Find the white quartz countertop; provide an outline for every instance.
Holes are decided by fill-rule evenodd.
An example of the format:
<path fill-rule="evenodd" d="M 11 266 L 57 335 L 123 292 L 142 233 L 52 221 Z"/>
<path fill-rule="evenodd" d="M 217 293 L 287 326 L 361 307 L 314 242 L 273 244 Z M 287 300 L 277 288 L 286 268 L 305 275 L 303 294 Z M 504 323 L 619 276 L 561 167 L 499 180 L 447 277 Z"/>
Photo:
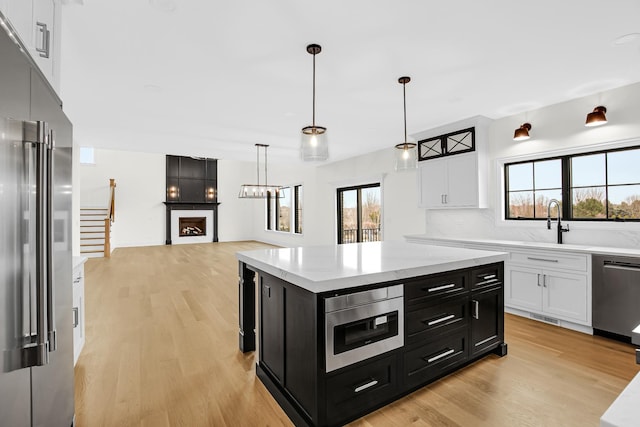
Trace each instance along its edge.
<path fill-rule="evenodd" d="M 640 373 L 638 373 L 602 416 L 600 422 L 600 427 L 637 427 L 640 423 L 640 407 L 637 402 L 640 402 Z"/>
<path fill-rule="evenodd" d="M 460 248 L 455 248 L 398 241 L 360 243 L 337 245 L 266 249 L 238 252 L 237 258 L 248 265 L 282 279 L 314 293 L 326 292 L 371 284 L 403 279 L 503 261 L 507 259 L 508 253 Z"/>
<path fill-rule="evenodd" d="M 547 250 L 570 252 L 579 252 L 593 254 L 597 254 L 621 256 L 640 256 L 640 249 L 607 247 L 585 245 L 563 244 L 544 242 L 520 241 L 491 239 L 465 238 L 433 237 L 426 235 L 408 235 L 404 237 L 410 242 L 418 242 L 423 241 L 428 244 L 432 244 L 452 242 L 475 244 L 490 245 L 508 248 L 532 249 Z"/>

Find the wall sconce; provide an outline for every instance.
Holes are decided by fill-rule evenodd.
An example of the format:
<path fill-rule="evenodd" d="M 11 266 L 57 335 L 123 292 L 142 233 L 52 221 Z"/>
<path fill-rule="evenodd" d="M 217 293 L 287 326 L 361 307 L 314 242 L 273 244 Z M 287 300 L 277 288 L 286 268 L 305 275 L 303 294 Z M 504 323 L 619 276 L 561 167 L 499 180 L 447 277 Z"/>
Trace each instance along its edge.
<path fill-rule="evenodd" d="M 179 190 L 176 186 L 172 186 L 167 189 L 167 191 L 168 199 L 173 200 L 177 199 L 179 195 Z"/>
<path fill-rule="evenodd" d="M 530 131 L 532 127 L 530 123 L 523 123 L 519 128 L 515 130 L 513 139 L 516 141 L 522 141 L 527 140 L 530 138 L 529 131 Z"/>
<path fill-rule="evenodd" d="M 207 200 L 214 200 L 215 196 L 215 189 L 212 187 L 208 187 L 206 191 L 206 192 L 205 196 Z"/>
<path fill-rule="evenodd" d="M 607 123 L 607 119 L 605 114 L 607 111 L 606 107 L 602 106 L 596 106 L 592 112 L 587 115 L 586 119 L 585 126 L 589 127 L 593 127 L 603 125 Z"/>

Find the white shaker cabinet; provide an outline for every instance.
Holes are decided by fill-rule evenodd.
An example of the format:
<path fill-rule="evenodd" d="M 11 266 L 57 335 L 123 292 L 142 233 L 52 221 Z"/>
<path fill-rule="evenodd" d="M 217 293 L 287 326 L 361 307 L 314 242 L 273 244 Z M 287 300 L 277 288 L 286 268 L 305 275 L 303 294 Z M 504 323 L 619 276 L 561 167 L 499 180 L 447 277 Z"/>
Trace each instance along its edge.
<path fill-rule="evenodd" d="M 491 120 L 481 116 L 477 116 L 412 135 L 417 142 L 420 155 L 417 175 L 418 203 L 419 207 L 430 209 L 469 208 L 486 208 L 488 188 L 488 162 L 486 156 L 488 141 L 488 130 Z"/>
<path fill-rule="evenodd" d="M 449 208 L 482 207 L 479 198 L 480 194 L 479 187 L 477 155 L 474 151 L 470 153 L 461 154 L 420 162 L 418 173 L 420 196 L 419 207 L 430 208 Z"/>
<path fill-rule="evenodd" d="M 73 336 L 74 358 L 74 365 L 75 365 L 84 346 L 85 342 L 85 309 L 84 286 L 84 263 L 88 260 L 84 257 L 73 257 L 73 272 L 72 276 L 73 280 L 73 304 L 72 308 L 73 312 Z"/>
<path fill-rule="evenodd" d="M 0 9 L 16 32 L 18 37 L 26 47 L 28 52 L 51 85 L 55 90 L 59 92 L 60 46 L 59 40 L 61 5 L 53 0 L 0 0 Z"/>
<path fill-rule="evenodd" d="M 591 303 L 590 254 L 557 254 L 534 252 L 519 252 L 510 253 L 510 259 L 505 266 L 505 305 L 517 309 L 540 315 L 545 321 L 563 320 L 580 324 L 591 327 Z"/>

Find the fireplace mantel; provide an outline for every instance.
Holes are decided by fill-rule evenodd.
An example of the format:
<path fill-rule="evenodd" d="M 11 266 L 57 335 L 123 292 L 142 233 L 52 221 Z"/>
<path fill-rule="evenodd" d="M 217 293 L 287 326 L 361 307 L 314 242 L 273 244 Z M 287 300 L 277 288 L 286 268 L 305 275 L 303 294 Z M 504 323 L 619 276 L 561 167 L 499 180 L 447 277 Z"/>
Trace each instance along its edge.
<path fill-rule="evenodd" d="M 163 202 L 166 207 L 166 245 L 172 245 L 171 235 L 172 237 L 171 222 L 171 210 L 213 210 L 213 242 L 218 242 L 218 219 L 217 208 L 220 203 L 216 202 L 206 202 L 202 203 L 192 202 L 170 202 Z"/>

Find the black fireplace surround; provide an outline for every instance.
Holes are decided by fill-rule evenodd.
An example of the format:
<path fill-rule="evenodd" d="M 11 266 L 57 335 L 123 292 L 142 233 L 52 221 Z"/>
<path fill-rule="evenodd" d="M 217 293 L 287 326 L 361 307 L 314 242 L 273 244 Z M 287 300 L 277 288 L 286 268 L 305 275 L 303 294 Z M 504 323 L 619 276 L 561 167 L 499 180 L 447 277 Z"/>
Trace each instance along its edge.
<path fill-rule="evenodd" d="M 171 210 L 213 210 L 213 225 L 206 225 L 211 227 L 213 236 L 212 241 L 218 242 L 218 208 L 219 203 L 217 199 L 217 159 L 197 158 L 180 156 L 166 155 L 166 199 L 164 203 L 166 207 L 166 245 L 172 244 L 171 235 Z"/>

